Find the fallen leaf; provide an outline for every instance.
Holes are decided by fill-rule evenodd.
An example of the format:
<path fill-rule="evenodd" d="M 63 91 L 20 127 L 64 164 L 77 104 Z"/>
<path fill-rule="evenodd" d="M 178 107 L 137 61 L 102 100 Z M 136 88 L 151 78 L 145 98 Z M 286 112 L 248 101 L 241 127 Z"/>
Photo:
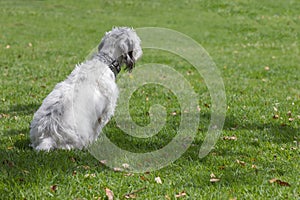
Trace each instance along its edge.
<path fill-rule="evenodd" d="M 213 183 L 218 182 L 221 180 L 214 175 L 216 174 L 211 173 L 210 176 L 210 182 Z"/>
<path fill-rule="evenodd" d="M 135 194 L 126 194 L 124 197 L 127 199 L 134 199 L 138 196 Z"/>
<path fill-rule="evenodd" d="M 291 117 L 292 115 L 291 111 L 288 111 L 287 114 L 288 117 Z"/>
<path fill-rule="evenodd" d="M 165 199 L 170 200 L 172 199 L 167 195 L 165 195 Z"/>
<path fill-rule="evenodd" d="M 140 176 L 140 179 L 144 181 L 145 181 L 149 180 L 144 176 Z"/>
<path fill-rule="evenodd" d="M 216 178 L 216 177 L 212 172 L 210 175 L 210 178 Z"/>
<path fill-rule="evenodd" d="M 90 167 L 86 165 L 83 165 L 85 166 L 81 166 L 86 170 L 90 169 Z"/>
<path fill-rule="evenodd" d="M 56 184 L 51 186 L 50 187 L 51 192 L 56 192 L 56 191 L 58 187 Z"/>
<path fill-rule="evenodd" d="M 122 169 L 117 167 L 114 167 L 113 170 L 114 172 L 118 172 L 122 171 Z"/>
<path fill-rule="evenodd" d="M 274 116 L 273 114 L 273 119 L 278 119 L 279 117 L 279 115 L 275 114 Z"/>
<path fill-rule="evenodd" d="M 235 136 L 225 136 L 224 135 L 223 140 L 237 140 L 237 137 Z"/>
<path fill-rule="evenodd" d="M 6 49 L 9 49 L 11 46 L 10 45 L 6 45 Z"/>
<path fill-rule="evenodd" d="M 155 179 L 156 183 L 161 184 L 162 184 L 161 178 L 159 177 L 155 177 Z"/>
<path fill-rule="evenodd" d="M 277 180 L 278 179 L 274 178 L 270 180 L 269 179 L 269 183 L 271 183 L 271 184 L 277 181 Z"/>
<path fill-rule="evenodd" d="M 139 189 L 138 189 L 124 195 L 124 196 L 126 199 L 135 198 L 138 196 L 135 194 L 146 189 L 146 187 L 144 187 Z"/>
<path fill-rule="evenodd" d="M 74 176 L 78 173 L 77 172 L 75 169 L 72 173 L 72 176 Z"/>
<path fill-rule="evenodd" d="M 253 164 L 252 164 L 251 168 L 256 169 L 257 169 L 257 166 Z"/>
<path fill-rule="evenodd" d="M 221 180 L 217 178 L 211 178 L 210 181 L 212 183 L 219 182 Z"/>
<path fill-rule="evenodd" d="M 107 197 L 108 197 L 108 200 L 113 200 L 114 199 L 114 195 L 112 191 L 108 188 L 105 188 L 105 192 Z"/>
<path fill-rule="evenodd" d="M 265 69 L 267 71 L 271 70 L 270 69 L 270 67 L 269 66 L 265 66 L 264 70 Z"/>
<path fill-rule="evenodd" d="M 107 160 L 100 160 L 100 162 L 99 160 L 100 164 L 105 165 L 107 164 Z"/>
<path fill-rule="evenodd" d="M 127 177 L 135 175 L 132 173 L 127 173 L 123 175 L 126 176 L 127 176 Z"/>
<path fill-rule="evenodd" d="M 174 196 L 176 197 L 174 198 L 178 198 L 185 197 L 187 195 L 184 191 L 180 192 Z"/>
<path fill-rule="evenodd" d="M 287 182 L 279 180 L 276 181 L 279 185 L 284 186 L 290 187 L 290 184 Z"/>
<path fill-rule="evenodd" d="M 125 163 L 123 165 L 122 163 L 122 167 L 125 169 L 128 169 L 129 168 L 129 164 Z"/>
<path fill-rule="evenodd" d="M 285 186 L 290 187 L 290 184 L 287 182 L 279 180 L 279 179 L 274 178 L 270 180 L 269 179 L 269 183 L 271 183 L 271 184 L 276 182 L 278 184 L 281 186 Z"/>
<path fill-rule="evenodd" d="M 244 161 L 236 160 L 237 163 L 243 166 L 247 165 L 246 164 Z"/>
<path fill-rule="evenodd" d="M 294 121 L 294 118 L 290 118 L 288 119 L 289 121 L 290 122 Z"/>
<path fill-rule="evenodd" d="M 74 157 L 70 157 L 70 159 L 72 162 L 76 162 L 76 159 Z"/>
<path fill-rule="evenodd" d="M 275 107 L 273 107 L 273 110 L 276 112 L 278 112 L 278 109 Z"/>
<path fill-rule="evenodd" d="M 92 177 L 92 178 L 96 177 L 96 174 L 85 174 L 84 178 L 85 176 L 85 178 Z"/>

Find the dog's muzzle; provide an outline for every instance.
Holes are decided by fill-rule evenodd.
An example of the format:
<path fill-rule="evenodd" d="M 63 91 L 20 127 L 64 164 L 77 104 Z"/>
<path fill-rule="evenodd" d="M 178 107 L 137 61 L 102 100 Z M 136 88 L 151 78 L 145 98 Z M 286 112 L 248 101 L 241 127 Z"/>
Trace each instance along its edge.
<path fill-rule="evenodd" d="M 125 66 L 126 64 L 125 70 L 127 70 L 129 72 L 133 71 L 132 70 L 135 66 L 135 60 L 133 56 L 133 51 L 128 52 L 125 56 Z"/>

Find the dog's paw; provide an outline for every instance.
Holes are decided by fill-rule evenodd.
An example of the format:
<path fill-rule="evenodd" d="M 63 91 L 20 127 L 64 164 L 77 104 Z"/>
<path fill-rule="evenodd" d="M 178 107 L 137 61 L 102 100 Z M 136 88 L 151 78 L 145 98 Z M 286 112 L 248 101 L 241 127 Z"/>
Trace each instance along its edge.
<path fill-rule="evenodd" d="M 55 145 L 56 147 L 54 140 L 51 138 L 44 138 L 35 148 L 37 151 L 49 151 L 55 149 Z"/>

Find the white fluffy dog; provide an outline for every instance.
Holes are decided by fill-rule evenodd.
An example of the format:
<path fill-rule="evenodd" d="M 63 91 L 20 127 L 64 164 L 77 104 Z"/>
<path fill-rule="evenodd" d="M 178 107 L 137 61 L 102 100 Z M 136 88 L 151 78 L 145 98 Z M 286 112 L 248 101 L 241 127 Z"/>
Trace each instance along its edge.
<path fill-rule="evenodd" d="M 31 125 L 30 136 L 32 147 L 37 150 L 66 149 L 76 148 L 81 149 L 87 146 L 92 142 L 96 140 L 101 130 L 111 118 L 114 112 L 118 96 L 118 89 L 115 82 L 116 76 L 120 71 L 123 64 L 125 64 L 128 71 L 132 70 L 136 61 L 142 56 L 142 50 L 140 44 L 140 39 L 132 28 L 121 27 L 119 28 L 114 28 L 103 37 L 101 42 L 98 47 L 98 52 L 91 59 L 79 64 L 65 80 L 57 85 L 54 89 L 44 100 L 41 106 L 34 115 Z"/>

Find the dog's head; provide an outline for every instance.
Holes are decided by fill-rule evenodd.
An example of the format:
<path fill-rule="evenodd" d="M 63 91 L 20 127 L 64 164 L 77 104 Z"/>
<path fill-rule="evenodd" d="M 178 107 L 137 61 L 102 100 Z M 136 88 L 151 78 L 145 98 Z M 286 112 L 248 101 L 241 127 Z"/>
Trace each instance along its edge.
<path fill-rule="evenodd" d="M 126 64 L 126 70 L 130 71 L 134 68 L 135 64 L 136 61 L 142 56 L 141 41 L 140 39 L 134 30 L 135 29 L 124 27 L 116 27 L 106 34 L 102 40 L 98 48 L 98 51 L 101 52 L 101 51 L 107 53 L 111 55 L 112 53 L 113 58 L 118 61 L 120 65 Z"/>

